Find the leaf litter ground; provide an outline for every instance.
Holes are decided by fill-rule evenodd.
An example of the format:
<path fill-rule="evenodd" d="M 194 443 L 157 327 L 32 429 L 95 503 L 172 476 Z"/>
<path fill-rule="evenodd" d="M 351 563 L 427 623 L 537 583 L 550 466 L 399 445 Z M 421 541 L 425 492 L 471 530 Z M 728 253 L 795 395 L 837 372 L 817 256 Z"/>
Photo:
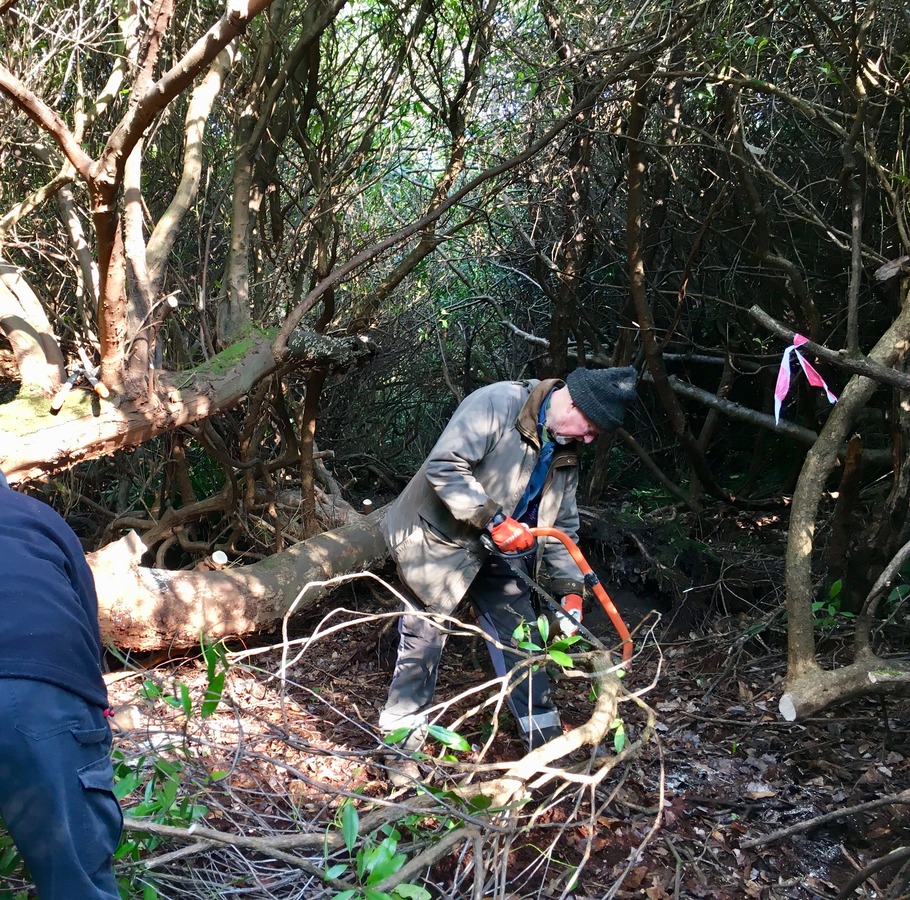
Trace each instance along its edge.
<path fill-rule="evenodd" d="M 110 675 L 110 696 L 116 708 L 115 759 L 129 825 L 116 869 L 131 897 L 367 898 L 367 872 L 356 878 L 356 856 L 397 832 L 402 859 L 419 861 L 394 897 L 599 900 L 604 898 L 833 899 L 861 870 L 897 850 L 893 861 L 844 896 L 888 898 L 909 897 L 910 883 L 899 848 L 910 845 L 910 738 L 905 701 L 861 701 L 806 722 L 786 724 L 777 713 L 786 637 L 778 616 L 748 605 L 732 614 L 725 604 L 663 608 L 674 629 L 645 624 L 627 690 L 639 692 L 656 715 L 655 735 L 593 787 L 555 780 L 523 807 L 485 825 L 480 811 L 422 791 L 392 786 L 387 754 L 375 727 L 394 663 L 394 606 L 385 594 L 363 581 L 337 591 L 328 602 L 293 621 L 290 636 L 271 635 L 232 650 L 221 702 L 211 715 L 200 714 L 213 671 L 200 656 L 150 660 Z M 485 649 L 477 637 L 451 638 L 440 668 L 437 699 L 462 698 L 446 711 L 445 725 L 472 706 L 468 693 L 491 679 Z M 483 763 L 516 760 L 525 752 L 509 716 L 486 712 L 458 727 L 475 748 L 490 742 Z M 584 724 L 593 709 L 587 682 L 561 677 L 553 690 L 567 728 Z M 644 614 L 637 567 L 622 559 L 611 564 L 612 574 L 623 567 L 622 606 L 630 625 Z M 431 741 L 419 769 L 424 782 L 442 791 L 456 770 L 442 761 L 446 750 Z M 643 719 L 623 710 L 630 745 L 642 736 Z M 611 640 L 604 617 L 590 616 L 589 626 Z M 343 809 L 346 802 L 357 808 L 356 835 Z M 590 775 L 602 762 L 589 760 L 573 769 Z M 479 761 L 477 751 L 455 755 L 467 765 Z M 326 881 L 325 871 L 346 865 L 335 881 Z M 833 655 L 840 649 L 836 632 L 827 641 Z M 894 803 L 869 804 L 902 793 Z M 10 889 L 26 884 L 11 875 Z"/>
<path fill-rule="evenodd" d="M 534 823 L 496 848 L 502 879 L 484 886 L 483 897 L 661 898 L 832 898 L 860 867 L 909 842 L 910 829 L 905 806 L 897 804 L 855 813 L 803 832 L 758 844 L 763 838 L 822 816 L 910 788 L 905 706 L 863 703 L 802 724 L 783 723 L 775 708 L 784 660 L 772 628 L 746 641 L 729 620 L 721 620 L 703 635 L 652 644 L 637 658 L 629 689 L 647 689 L 646 700 L 657 712 L 657 736 L 590 797 L 582 791 L 549 797 Z M 382 622 L 368 621 L 342 630 L 305 648 L 251 648 L 234 656 L 220 708 L 203 720 L 197 710 L 207 682 L 205 664 L 192 658 L 114 677 L 110 686 L 122 728 L 115 740 L 121 771 L 136 770 L 141 783 L 123 800 L 128 812 L 157 793 L 168 780 L 154 768 L 155 758 L 169 758 L 178 764 L 176 799 L 192 797 L 195 831 L 210 829 L 247 840 L 220 844 L 162 830 L 145 839 L 117 866 L 133 885 L 152 884 L 160 897 L 200 897 L 216 891 L 242 897 L 329 897 L 337 893 L 318 874 L 346 855 L 338 812 L 345 797 L 352 797 L 378 821 L 410 821 L 416 847 L 439 839 L 451 825 L 407 811 L 415 792 L 392 788 L 375 725 L 389 681 L 390 637 Z M 489 678 L 483 647 L 477 640 L 460 639 L 447 648 L 440 674 L 438 696 L 455 696 Z M 430 864 L 411 880 L 440 897 L 471 897 L 475 881 L 466 875 L 471 853 L 461 849 Z M 590 712 L 590 701 L 577 681 L 562 679 L 553 687 L 567 726 L 581 725 Z M 907 881 L 896 866 L 880 872 L 851 896 L 905 896 Z M 507 760 L 522 756 L 522 746 L 505 714 L 492 746 L 493 758 Z M 164 696 L 179 697 L 182 682 L 195 705 L 188 719 L 183 708 L 143 697 L 152 681 Z M 162 825 L 192 831 L 191 821 L 174 807 L 151 812 Z M 565 873 L 583 861 L 581 877 L 567 888 Z M 465 734 L 475 745 L 487 736 L 482 726 Z M 373 598 L 352 598 L 349 608 L 370 607 Z M 310 633 L 317 618 L 297 625 L 300 634 Z M 283 660 L 291 660 L 284 682 L 277 676 Z M 281 852 L 306 862 L 298 866 L 281 857 Z"/>

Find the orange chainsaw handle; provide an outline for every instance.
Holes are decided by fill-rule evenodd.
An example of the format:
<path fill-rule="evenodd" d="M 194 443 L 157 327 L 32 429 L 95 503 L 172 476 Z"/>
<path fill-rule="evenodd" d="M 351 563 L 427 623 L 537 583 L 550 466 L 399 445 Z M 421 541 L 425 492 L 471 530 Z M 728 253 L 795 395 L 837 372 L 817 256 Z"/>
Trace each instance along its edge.
<path fill-rule="evenodd" d="M 536 537 L 552 537 L 557 539 L 564 545 L 583 575 L 585 584 L 591 588 L 623 642 L 622 656 L 624 662 L 629 662 L 633 653 L 633 645 L 630 634 L 621 616 L 607 592 L 576 544 L 567 534 L 556 528 L 540 526 L 530 527 L 530 532 Z"/>

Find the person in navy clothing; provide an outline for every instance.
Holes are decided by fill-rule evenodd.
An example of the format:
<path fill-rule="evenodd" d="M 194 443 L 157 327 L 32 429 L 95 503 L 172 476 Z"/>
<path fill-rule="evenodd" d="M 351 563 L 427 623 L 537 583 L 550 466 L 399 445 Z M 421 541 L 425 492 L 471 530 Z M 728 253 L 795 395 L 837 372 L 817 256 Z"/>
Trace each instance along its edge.
<path fill-rule="evenodd" d="M 120 900 L 111 858 L 119 841 L 124 818 L 113 792 L 113 773 L 110 757 L 111 734 L 106 714 L 108 699 L 101 668 L 101 646 L 93 577 L 78 538 L 60 516 L 43 502 L 11 490 L 0 472 L 0 756 L 0 815 L 28 868 L 41 900 Z"/>

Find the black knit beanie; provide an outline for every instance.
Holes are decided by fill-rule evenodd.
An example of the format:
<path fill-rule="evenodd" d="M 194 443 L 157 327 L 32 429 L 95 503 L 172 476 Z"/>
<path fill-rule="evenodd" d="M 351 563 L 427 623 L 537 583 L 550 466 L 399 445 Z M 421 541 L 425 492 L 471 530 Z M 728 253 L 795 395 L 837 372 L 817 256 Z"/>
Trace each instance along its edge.
<path fill-rule="evenodd" d="M 566 381 L 572 400 L 585 416 L 601 430 L 608 433 L 614 432 L 622 423 L 627 405 L 635 399 L 637 375 L 636 369 L 630 366 L 604 369 L 575 369 L 567 376 Z"/>

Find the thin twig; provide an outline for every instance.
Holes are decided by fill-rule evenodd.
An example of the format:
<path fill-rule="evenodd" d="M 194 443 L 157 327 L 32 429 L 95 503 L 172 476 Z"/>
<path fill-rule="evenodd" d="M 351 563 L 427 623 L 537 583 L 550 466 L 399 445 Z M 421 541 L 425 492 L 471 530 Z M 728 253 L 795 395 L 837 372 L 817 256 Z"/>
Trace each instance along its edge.
<path fill-rule="evenodd" d="M 876 800 L 830 812 L 806 821 L 802 821 L 786 828 L 760 837 L 741 842 L 741 848 L 748 849 L 777 841 L 781 839 L 813 829 L 832 821 L 885 806 L 896 804 L 910 804 L 910 788 L 897 794 L 887 795 Z"/>

